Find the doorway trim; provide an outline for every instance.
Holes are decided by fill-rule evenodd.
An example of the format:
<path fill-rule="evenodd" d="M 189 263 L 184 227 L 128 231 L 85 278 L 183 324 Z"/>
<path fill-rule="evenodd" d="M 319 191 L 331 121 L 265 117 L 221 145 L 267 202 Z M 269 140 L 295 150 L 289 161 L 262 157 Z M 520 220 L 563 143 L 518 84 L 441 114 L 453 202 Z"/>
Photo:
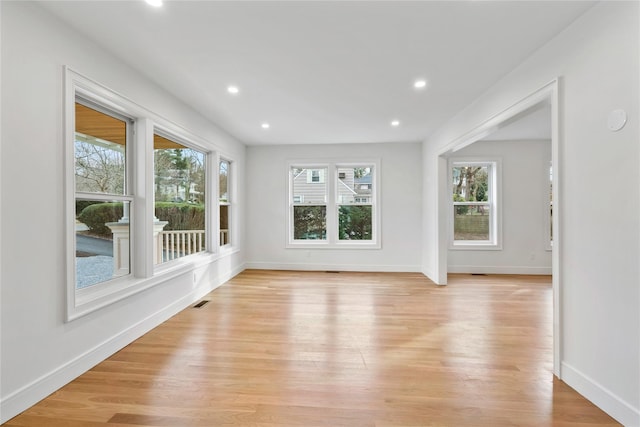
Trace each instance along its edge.
<path fill-rule="evenodd" d="M 559 92 L 560 78 L 556 78 L 498 113 L 490 117 L 482 123 L 449 143 L 438 152 L 438 202 L 439 208 L 437 214 L 438 228 L 438 248 L 437 283 L 444 286 L 447 282 L 448 252 L 448 219 L 449 196 L 447 183 L 448 171 L 448 156 L 453 153 L 467 146 L 484 138 L 518 119 L 528 111 L 541 104 L 548 103 L 551 107 L 551 126 L 552 180 L 553 215 L 552 219 L 553 235 L 552 266 L 553 318 L 553 374 L 561 380 L 562 338 L 561 309 L 562 305 L 561 254 L 561 220 L 562 216 L 560 178 L 561 174 L 560 155 Z"/>

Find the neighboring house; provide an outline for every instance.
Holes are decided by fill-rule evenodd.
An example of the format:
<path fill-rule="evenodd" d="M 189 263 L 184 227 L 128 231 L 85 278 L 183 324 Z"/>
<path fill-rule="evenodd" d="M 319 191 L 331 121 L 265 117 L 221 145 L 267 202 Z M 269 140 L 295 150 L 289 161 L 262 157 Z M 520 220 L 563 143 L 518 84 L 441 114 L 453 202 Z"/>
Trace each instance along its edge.
<path fill-rule="evenodd" d="M 361 203 L 370 204 L 372 201 L 372 174 L 368 174 L 358 178 L 355 178 L 354 187 L 357 194 L 354 198 L 354 203 Z"/>
<path fill-rule="evenodd" d="M 197 183 L 193 182 L 188 183 L 189 187 L 188 197 L 187 193 L 185 185 L 178 185 L 157 181 L 156 188 L 156 202 L 163 201 L 176 202 L 203 203 L 204 195 L 202 192 L 197 190 L 198 186 Z"/>
<path fill-rule="evenodd" d="M 294 191 L 293 200 L 294 204 L 324 204 L 327 202 L 326 197 L 326 169 L 294 169 L 293 182 Z"/>
<path fill-rule="evenodd" d="M 326 178 L 327 170 L 323 168 L 318 169 L 295 169 L 293 177 L 293 186 L 294 190 L 293 199 L 293 203 L 298 204 L 323 204 L 327 202 L 325 199 L 327 193 L 326 188 L 327 179 Z M 372 189 L 372 176 L 368 173 L 360 177 L 356 177 L 356 169 L 352 168 L 339 168 L 338 173 L 337 203 L 342 204 L 370 204 L 372 201 L 371 193 Z"/>

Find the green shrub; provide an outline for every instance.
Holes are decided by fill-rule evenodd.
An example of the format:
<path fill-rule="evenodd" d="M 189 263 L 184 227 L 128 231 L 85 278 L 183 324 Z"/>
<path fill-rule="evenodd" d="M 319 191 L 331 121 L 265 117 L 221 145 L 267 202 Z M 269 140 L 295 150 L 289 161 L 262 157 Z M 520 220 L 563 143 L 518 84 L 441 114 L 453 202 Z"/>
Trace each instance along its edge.
<path fill-rule="evenodd" d="M 163 230 L 204 230 L 205 226 L 205 210 L 203 205 L 184 203 L 157 202 L 155 205 L 155 216 L 162 221 L 168 221 L 168 223 Z"/>
<path fill-rule="evenodd" d="M 469 209 L 468 205 L 456 205 L 455 209 L 456 215 L 464 215 L 468 213 L 468 209 Z M 458 194 L 453 194 L 453 201 L 456 202 L 464 202 L 466 201 L 464 197 Z"/>
<path fill-rule="evenodd" d="M 93 234 L 110 237 L 112 234 L 111 230 L 104 223 L 116 222 L 123 216 L 123 206 L 121 202 L 119 203 L 100 203 L 92 204 L 84 208 L 78 217 L 79 221 L 87 225 L 91 233 Z"/>
<path fill-rule="evenodd" d="M 155 216 L 160 220 L 169 222 L 163 230 L 203 230 L 205 227 L 205 214 L 204 205 L 200 205 L 184 203 L 159 202 L 155 204 Z M 112 232 L 104 223 L 115 222 L 122 218 L 123 208 L 122 203 L 113 203 L 95 202 L 85 207 L 78 216 L 78 220 L 88 226 L 91 234 L 111 237 Z"/>
<path fill-rule="evenodd" d="M 294 239 L 309 240 L 326 239 L 326 206 L 306 206 L 298 205 L 294 207 L 293 217 L 294 215 Z"/>
<path fill-rule="evenodd" d="M 75 207 L 76 217 L 87 207 L 91 205 L 103 203 L 103 202 L 92 200 L 76 200 L 75 203 L 76 209 Z"/>
<path fill-rule="evenodd" d="M 372 240 L 372 206 L 366 205 L 344 206 L 345 205 L 339 207 L 339 240 Z"/>

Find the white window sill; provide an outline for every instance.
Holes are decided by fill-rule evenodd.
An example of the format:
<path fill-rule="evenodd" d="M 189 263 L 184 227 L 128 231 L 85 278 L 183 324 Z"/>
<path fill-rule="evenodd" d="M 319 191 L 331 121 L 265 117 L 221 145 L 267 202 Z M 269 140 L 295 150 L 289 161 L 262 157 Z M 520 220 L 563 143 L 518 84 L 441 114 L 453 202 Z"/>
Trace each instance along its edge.
<path fill-rule="evenodd" d="M 68 308 L 67 321 L 71 321 L 129 297 L 150 288 L 177 277 L 189 273 L 197 268 L 213 262 L 221 257 L 216 254 L 205 252 L 187 256 L 156 266 L 152 277 L 142 278 L 129 275 L 83 289 L 76 290 L 75 297 L 75 305 Z"/>
<path fill-rule="evenodd" d="M 86 315 L 136 294 L 173 278 L 191 271 L 190 267 L 185 265 L 175 266 L 171 268 L 166 268 L 152 277 L 148 278 L 137 278 L 131 275 L 109 281 L 101 285 L 95 285 L 84 290 L 80 290 L 76 291 L 76 305 L 68 308 L 67 321 L 71 321 Z"/>
<path fill-rule="evenodd" d="M 501 244 L 494 243 L 485 241 L 461 241 L 450 244 L 449 250 L 465 250 L 488 251 L 500 251 L 503 249 Z"/>
<path fill-rule="evenodd" d="M 329 243 L 326 241 L 320 241 L 315 243 L 304 241 L 297 242 L 290 242 L 286 245 L 286 249 L 337 249 L 354 250 L 352 249 L 361 250 L 372 250 L 381 249 L 381 244 L 378 242 L 355 242 L 333 243 Z"/>
<path fill-rule="evenodd" d="M 219 248 L 219 253 L 217 257 L 217 259 L 218 259 L 232 255 L 236 253 L 240 252 L 240 248 L 238 246 L 234 246 L 234 245 L 229 244 Z"/>

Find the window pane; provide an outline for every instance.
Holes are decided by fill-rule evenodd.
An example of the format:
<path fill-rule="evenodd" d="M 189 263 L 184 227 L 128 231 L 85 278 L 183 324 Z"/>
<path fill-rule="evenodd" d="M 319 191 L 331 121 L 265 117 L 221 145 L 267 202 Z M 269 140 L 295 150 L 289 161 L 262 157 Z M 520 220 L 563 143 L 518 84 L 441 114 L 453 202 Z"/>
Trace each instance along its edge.
<path fill-rule="evenodd" d="M 75 236 L 76 256 L 76 288 L 79 289 L 110 280 L 130 273 L 129 247 L 130 235 L 128 218 L 129 202 L 112 202 L 76 199 L 76 232 Z"/>
<path fill-rule="evenodd" d="M 317 205 L 326 203 L 327 184 L 325 178 L 327 172 L 327 168 L 304 169 L 306 168 L 292 168 L 293 178 L 293 200 L 303 200 L 295 203 L 303 203 L 306 205 Z"/>
<path fill-rule="evenodd" d="M 220 231 L 219 242 L 220 246 L 224 246 L 230 244 L 230 239 L 229 232 L 230 226 L 229 222 L 230 218 L 230 197 L 229 186 L 230 162 L 226 160 L 220 160 L 219 167 L 219 225 Z"/>
<path fill-rule="evenodd" d="M 222 246 L 229 244 L 229 205 L 221 205 L 219 210 L 220 220 L 220 240 L 219 244 Z"/>
<path fill-rule="evenodd" d="M 75 158 L 76 191 L 112 194 L 125 194 L 125 169 L 127 127 L 125 121 L 113 117 L 76 102 Z"/>
<path fill-rule="evenodd" d="M 490 240 L 490 205 L 454 205 L 454 240 Z"/>
<path fill-rule="evenodd" d="M 155 262 L 160 263 L 164 262 L 206 250 L 205 233 L 205 196 L 206 192 L 205 171 L 205 153 L 192 149 L 159 135 L 154 135 L 154 185 L 155 215 L 157 219 L 154 228 L 154 244 Z"/>
<path fill-rule="evenodd" d="M 452 168 L 453 188 L 453 202 L 474 201 L 489 201 L 489 192 L 488 165 L 468 166 L 456 166 Z"/>
<path fill-rule="evenodd" d="M 338 176 L 337 197 L 338 204 L 372 204 L 372 192 L 373 188 L 372 175 L 373 167 L 358 167 L 356 168 L 338 168 L 337 171 Z"/>
<path fill-rule="evenodd" d="M 339 207 L 339 240 L 372 240 L 372 205 L 361 205 L 347 206 L 343 205 Z"/>
<path fill-rule="evenodd" d="M 317 206 L 297 205 L 293 207 L 294 240 L 326 240 L 326 206 Z"/>
<path fill-rule="evenodd" d="M 228 179 L 230 166 L 229 162 L 225 160 L 221 160 L 219 166 L 219 200 L 222 202 L 229 202 L 229 184 Z"/>

